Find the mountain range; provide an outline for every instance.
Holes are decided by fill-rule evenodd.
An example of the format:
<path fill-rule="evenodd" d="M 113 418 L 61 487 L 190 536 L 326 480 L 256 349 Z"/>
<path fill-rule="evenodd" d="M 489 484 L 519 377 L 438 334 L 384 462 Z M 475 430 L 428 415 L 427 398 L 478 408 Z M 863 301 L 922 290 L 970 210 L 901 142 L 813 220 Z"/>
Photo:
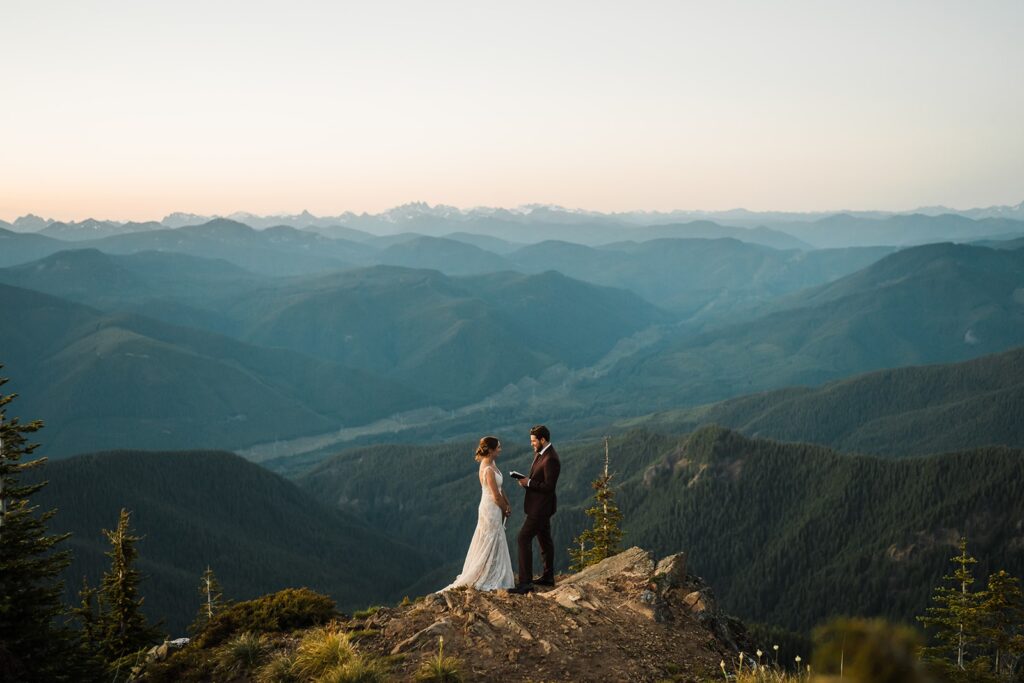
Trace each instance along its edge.
<path fill-rule="evenodd" d="M 831 283 L 802 291 L 787 299 L 779 311 L 762 317 L 693 334 L 683 331 L 617 365 L 607 378 L 593 382 L 595 400 L 613 401 L 624 393 L 631 393 L 652 410 L 706 403 L 738 395 L 797 385 L 813 385 L 875 369 L 966 360 L 1024 344 L 1024 252 L 949 244 L 937 244 L 901 250 L 862 270 Z"/>
<path fill-rule="evenodd" d="M 0 270 L 0 281 L 15 286 L 4 302 L 10 339 L 4 363 L 31 381 L 21 389 L 43 416 L 59 422 L 54 444 L 60 451 L 80 439 L 82 449 L 219 447 L 239 448 L 322 435 L 421 408 L 452 410 L 502 395 L 494 410 L 401 422 L 376 431 L 377 438 L 395 438 L 394 429 L 417 429 L 402 439 L 425 440 L 424 425 L 447 437 L 476 432 L 483 421 L 505 426 L 538 411 L 585 431 L 615 420 L 793 386 L 812 386 L 878 369 L 966 360 L 1024 344 L 1024 251 L 951 244 L 904 248 L 782 251 L 732 240 L 660 240 L 595 247 L 554 242 L 530 245 L 499 255 L 465 242 L 420 237 L 382 249 L 357 244 L 365 253 L 405 254 L 408 263 L 453 260 L 467 265 L 538 272 L 496 272 L 455 277 L 433 270 L 382 265 L 284 277 L 243 269 L 236 253 L 302 253 L 297 244 L 337 241 L 284 227 L 287 238 L 275 252 L 274 230 L 256 231 L 244 225 L 223 221 L 202 226 L 107 238 L 99 243 L 146 239 L 181 233 L 191 248 L 112 254 L 88 247 Z M 156 419 L 160 396 L 187 397 L 183 377 L 205 389 L 193 407 L 209 427 Z M 107 388 L 98 403 L 81 406 L 77 397 L 91 381 Z M 139 398 L 116 425 L 94 421 L 101 414 L 116 415 L 126 395 Z M 506 390 L 546 376 L 553 384 L 540 392 Z M 28 342 L 43 311 L 50 344 Z M 197 256 L 212 239 L 233 262 Z M 586 284 L 547 267 L 632 290 Z M 279 409 L 290 418 L 285 427 L 263 417 Z M 322 378 L 301 393 L 295 376 Z M 65 301 L 35 297 L 27 290 L 44 291 Z M 635 292 L 663 304 L 660 310 Z M 371 387 L 372 400 L 357 401 Z M 127 380 L 130 391 L 113 390 Z"/>
<path fill-rule="evenodd" d="M 157 611 L 181 624 L 191 615 L 197 575 L 210 563 L 236 598 L 304 581 L 353 606 L 436 590 L 456 574 L 474 525 L 480 493 L 471 452 L 482 433 L 496 433 L 506 446 L 501 469 L 528 468 L 527 427 L 543 420 L 552 426 L 563 461 L 555 539 L 562 569 L 573 537 L 584 527 L 607 433 L 628 542 L 663 553 L 687 550 L 690 566 L 715 585 L 727 607 L 745 617 L 803 631 L 836 612 L 910 619 L 923 608 L 960 534 L 967 534 L 982 569 L 1024 570 L 1021 450 L 1024 438 L 1024 249 L 1016 249 L 1024 223 L 1001 217 L 856 215 L 772 222 L 770 231 L 701 222 L 577 214 L 551 207 L 468 213 L 441 207 L 412 206 L 360 220 L 255 227 L 226 218 L 173 228 L 151 223 L 127 233 L 94 221 L 68 239 L 78 227 L 31 218 L 0 232 L 0 356 L 23 418 L 44 418 L 41 454 L 50 456 L 46 504 L 58 507 L 80 558 L 68 590 L 103 567 L 101 528 L 113 526 L 121 504 L 135 509 Z M 296 487 L 232 455 L 208 449 L 233 449 L 295 480 Z M 367 582 L 382 556 L 394 559 L 377 584 Z M 915 242 L 937 236 L 969 244 Z M 79 452 L 137 449 L 76 458 Z M 873 245 L 812 248 L 827 243 Z"/>
<path fill-rule="evenodd" d="M 320 218 L 306 211 L 296 215 L 259 216 L 241 211 L 225 217 L 175 213 L 158 222 L 128 223 L 90 219 L 79 222 L 64 223 L 29 215 L 8 223 L 0 221 L 0 228 L 22 232 L 42 232 L 73 241 L 141 231 L 197 226 L 216 219 L 227 219 L 261 229 L 285 226 L 358 241 L 380 235 L 411 233 L 437 237 L 455 233 L 474 233 L 528 244 L 551 239 L 595 245 L 624 240 L 642 241 L 659 238 L 706 238 L 729 237 L 783 249 L 790 248 L 911 245 L 945 240 L 968 241 L 986 237 L 1024 233 L 1024 204 L 957 211 L 946 207 L 928 207 L 908 212 L 857 211 L 802 213 L 733 211 L 709 212 L 692 211 L 604 213 L 535 205 L 515 209 L 479 208 L 465 210 L 443 205 L 431 206 L 422 202 L 402 205 L 378 214 L 348 213 Z"/>
<path fill-rule="evenodd" d="M 261 277 L 211 261 L 176 254 L 144 253 L 118 257 L 87 250 L 59 254 L 35 263 L 2 271 L 0 279 L 89 302 L 85 305 L 24 288 L 0 285 L 5 364 L 26 398 L 26 409 L 56 426 L 48 444 L 61 456 L 74 444 L 80 451 L 129 447 L 163 448 L 234 447 L 330 432 L 418 407 L 463 405 L 499 391 L 526 376 L 539 376 L 552 366 L 578 367 L 595 363 L 625 337 L 665 319 L 662 313 L 630 292 L 588 285 L 555 273 L 450 278 L 435 271 L 382 267 L 288 280 Z"/>
<path fill-rule="evenodd" d="M 408 388 L 367 372 L 285 350 L 257 347 L 206 331 L 176 326 L 135 314 L 110 313 L 30 290 L 0 284 L 0 336 L 4 341 L 4 373 L 20 391 L 19 409 L 50 424 L 44 454 L 60 458 L 94 449 L 227 447 L 332 430 L 343 424 L 358 424 L 419 404 L 423 399 Z"/>

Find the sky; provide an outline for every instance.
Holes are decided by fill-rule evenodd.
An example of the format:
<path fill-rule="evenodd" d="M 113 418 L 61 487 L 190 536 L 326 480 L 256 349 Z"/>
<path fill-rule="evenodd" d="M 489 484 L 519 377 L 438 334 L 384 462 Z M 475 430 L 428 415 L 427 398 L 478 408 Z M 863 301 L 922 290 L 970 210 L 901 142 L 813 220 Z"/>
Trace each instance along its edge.
<path fill-rule="evenodd" d="M 379 211 L 414 200 L 469 207 L 547 203 L 593 210 L 903 210 L 940 204 L 961 209 L 1024 201 L 1024 40 L 1024 1 L 977 1 L 642 2 L 509 2 L 170 1 L 6 0 L 0 5 L 0 220 L 30 213 L 58 219 L 149 220 L 177 210 L 202 214 Z"/>

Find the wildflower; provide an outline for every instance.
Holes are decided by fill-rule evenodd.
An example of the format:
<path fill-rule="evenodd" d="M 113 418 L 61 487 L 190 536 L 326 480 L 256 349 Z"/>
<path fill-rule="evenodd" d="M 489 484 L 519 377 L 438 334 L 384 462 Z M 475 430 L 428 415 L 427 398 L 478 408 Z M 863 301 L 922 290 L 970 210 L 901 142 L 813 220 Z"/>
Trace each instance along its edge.
<path fill-rule="evenodd" d="M 799 655 L 798 654 L 795 658 L 796 663 L 799 665 L 799 664 L 802 660 L 801 656 Z"/>

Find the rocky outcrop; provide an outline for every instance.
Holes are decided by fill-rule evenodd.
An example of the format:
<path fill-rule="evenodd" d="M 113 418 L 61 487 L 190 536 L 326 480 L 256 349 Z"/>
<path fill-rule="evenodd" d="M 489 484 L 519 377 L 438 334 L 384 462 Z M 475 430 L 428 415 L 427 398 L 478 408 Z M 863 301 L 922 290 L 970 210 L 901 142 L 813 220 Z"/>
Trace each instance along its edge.
<path fill-rule="evenodd" d="M 648 551 L 632 548 L 574 575 L 560 578 L 555 589 L 525 595 L 458 589 L 428 596 L 411 606 L 379 610 L 359 628 L 376 630 L 376 635 L 360 640 L 360 645 L 382 655 L 403 656 L 399 675 L 411 679 L 422 661 L 437 652 L 439 637 L 443 637 L 445 654 L 461 658 L 466 680 L 571 680 L 575 681 L 656 680 L 701 680 L 719 674 L 719 662 L 747 646 L 743 624 L 720 613 L 710 589 L 698 578 L 687 573 L 686 556 L 680 552 L 656 562 Z"/>

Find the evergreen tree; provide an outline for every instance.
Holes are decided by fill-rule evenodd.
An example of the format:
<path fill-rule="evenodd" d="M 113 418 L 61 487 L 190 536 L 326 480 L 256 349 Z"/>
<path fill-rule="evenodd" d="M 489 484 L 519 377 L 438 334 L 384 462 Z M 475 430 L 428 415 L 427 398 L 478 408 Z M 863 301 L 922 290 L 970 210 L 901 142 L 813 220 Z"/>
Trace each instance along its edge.
<path fill-rule="evenodd" d="M 142 539 L 130 533 L 130 513 L 122 507 L 116 531 L 103 530 L 111 545 L 111 550 L 105 554 L 112 559 L 110 570 L 104 574 L 101 582 L 99 600 L 98 632 L 101 639 L 100 653 L 109 664 L 160 640 L 162 636 L 157 628 L 148 625 L 141 611 L 143 600 L 138 594 L 138 585 L 142 576 L 133 566 L 138 554 L 135 543 Z"/>
<path fill-rule="evenodd" d="M 82 588 L 78 592 L 80 602 L 79 606 L 70 610 L 71 616 L 80 622 L 79 639 L 79 647 L 82 660 L 88 663 L 95 671 L 102 671 L 104 664 L 101 653 L 102 649 L 102 638 L 100 620 L 100 614 L 99 591 L 89 585 L 87 579 L 83 576 Z"/>
<path fill-rule="evenodd" d="M 969 656 L 979 645 L 982 634 L 983 603 L 986 594 L 969 590 L 974 581 L 971 566 L 978 561 L 968 554 L 966 537 L 960 539 L 960 554 L 950 559 L 955 567 L 953 574 L 942 577 L 949 585 L 936 587 L 932 600 L 935 604 L 926 610 L 926 616 L 917 618 L 925 627 L 936 629 L 933 637 L 937 644 L 923 649 L 922 655 L 924 659 L 946 670 L 951 677 L 959 680 L 969 668 Z"/>
<path fill-rule="evenodd" d="M 586 567 L 597 563 L 619 552 L 623 533 L 621 529 L 622 514 L 614 500 L 615 493 L 610 483 L 613 476 L 609 472 L 609 458 L 608 437 L 604 439 L 605 451 L 605 463 L 602 475 L 592 482 L 594 491 L 595 504 L 585 512 L 592 519 L 592 527 L 586 530 L 574 539 L 574 546 L 568 550 L 572 560 L 571 569 L 579 571 Z"/>
<path fill-rule="evenodd" d="M 193 634 L 199 634 L 206 625 L 225 605 L 222 589 L 212 569 L 208 566 L 202 576 L 199 587 L 199 593 L 201 597 L 201 603 L 196 618 L 190 628 Z"/>
<path fill-rule="evenodd" d="M 983 621 L 982 635 L 990 647 L 994 648 L 992 669 L 997 676 L 1011 673 L 1017 661 L 1024 653 L 1024 602 L 1019 579 L 1010 575 L 1005 571 L 1001 570 L 989 576 L 984 602 L 981 606 Z"/>
<path fill-rule="evenodd" d="M 43 425 L 39 420 L 21 424 L 18 417 L 7 418 L 7 407 L 16 396 L 0 394 L 0 679 L 26 681 L 44 680 L 51 681 L 72 679 L 73 633 L 55 620 L 64 611 L 61 602 L 63 587 L 58 575 L 70 562 L 70 552 L 57 547 L 68 535 L 49 535 L 46 530 L 47 522 L 56 514 L 56 510 L 41 512 L 31 502 L 31 497 L 46 485 L 45 481 L 29 484 L 21 483 L 23 474 L 44 464 L 45 458 L 22 461 L 39 446 L 27 442 L 26 436 L 39 430 Z M 7 383 L 7 378 L 0 378 L 0 387 Z"/>

